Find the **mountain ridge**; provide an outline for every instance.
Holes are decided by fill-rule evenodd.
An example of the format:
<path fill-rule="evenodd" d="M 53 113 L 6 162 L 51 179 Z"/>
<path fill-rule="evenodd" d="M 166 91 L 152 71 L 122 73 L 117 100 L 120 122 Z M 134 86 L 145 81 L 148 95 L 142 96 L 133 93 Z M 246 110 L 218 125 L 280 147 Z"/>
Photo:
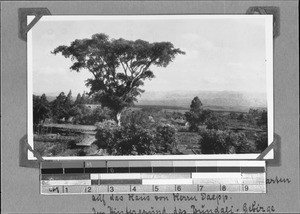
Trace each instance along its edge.
<path fill-rule="evenodd" d="M 267 108 L 267 97 L 266 93 L 260 92 L 248 92 L 226 91 L 183 91 L 175 90 L 173 91 L 145 91 L 141 96 L 137 98 L 139 100 L 134 104 L 139 105 L 154 105 L 173 106 L 180 107 L 189 108 L 191 102 L 194 97 L 198 96 L 204 106 L 214 106 L 233 107 L 237 106 Z M 60 92 L 53 92 L 49 93 L 45 93 L 48 101 L 52 101 L 58 96 Z M 72 98 L 75 100 L 76 98 L 73 94 Z M 41 95 L 40 93 L 35 95 Z"/>

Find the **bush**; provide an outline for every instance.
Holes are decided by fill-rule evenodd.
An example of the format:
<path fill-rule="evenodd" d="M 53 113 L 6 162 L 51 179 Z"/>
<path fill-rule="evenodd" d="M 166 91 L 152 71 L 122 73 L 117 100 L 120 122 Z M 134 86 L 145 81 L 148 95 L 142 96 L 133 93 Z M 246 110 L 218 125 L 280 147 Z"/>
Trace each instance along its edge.
<path fill-rule="evenodd" d="M 154 140 L 155 140 L 154 135 L 151 131 L 142 127 L 138 125 L 131 124 L 123 127 L 118 131 L 115 148 L 116 155 L 150 155 L 155 153 Z"/>
<path fill-rule="evenodd" d="M 107 153 L 114 155 L 149 155 L 155 153 L 154 140 L 154 135 L 151 131 L 140 126 L 139 125 L 131 124 L 121 127 L 117 125 L 114 121 L 108 121 L 97 124 L 96 142 L 94 143 L 100 148 L 107 149 Z"/>
<path fill-rule="evenodd" d="M 207 120 L 206 125 L 207 125 L 207 129 L 223 130 L 225 130 L 227 125 L 225 121 L 222 119 L 216 116 L 215 116 L 211 117 L 211 118 Z"/>
<path fill-rule="evenodd" d="M 107 149 L 107 152 L 111 154 L 113 151 L 116 139 L 116 137 L 120 128 L 116 123 L 115 121 L 109 120 L 108 121 L 100 122 L 96 124 L 97 128 L 96 136 L 96 140 L 94 144 L 98 146 L 98 148 Z"/>
<path fill-rule="evenodd" d="M 202 109 L 196 112 L 190 111 L 185 113 L 186 120 L 188 121 L 190 125 L 189 127 L 189 131 L 194 132 L 200 131 L 199 130 L 199 126 L 209 119 L 212 115 L 213 114 L 211 110 L 202 110 Z"/>
<path fill-rule="evenodd" d="M 217 130 L 212 129 L 210 130 L 200 130 L 199 134 L 201 135 L 200 142 L 201 152 L 204 154 L 220 154 L 241 153 L 248 153 L 255 152 L 256 148 L 254 144 L 250 142 L 248 142 L 245 134 L 243 133 L 233 133 L 233 132 Z"/>
<path fill-rule="evenodd" d="M 136 124 L 130 124 L 123 126 L 119 126 L 113 121 L 105 121 L 107 122 L 98 123 L 97 126 L 96 140 L 94 144 L 99 148 L 106 149 L 109 154 L 114 155 L 149 155 L 157 153 L 163 153 L 172 152 L 175 145 L 176 136 L 176 130 L 174 126 L 162 124 L 158 125 L 155 129 L 148 129 Z"/>
<path fill-rule="evenodd" d="M 175 146 L 176 136 L 175 137 L 176 131 L 176 130 L 174 126 L 168 125 L 160 125 L 156 127 L 156 148 L 158 152 L 168 152 L 172 153 L 172 151 Z"/>
<path fill-rule="evenodd" d="M 261 152 L 265 150 L 268 146 L 268 138 L 267 134 L 263 134 L 259 136 L 258 136 L 255 142 L 257 150 L 259 151 L 257 152 Z"/>
<path fill-rule="evenodd" d="M 267 125 L 268 119 L 267 111 L 264 110 L 261 114 L 257 122 L 257 125 L 263 127 L 265 129 L 267 129 Z"/>
<path fill-rule="evenodd" d="M 227 141 L 226 143 L 226 139 L 228 135 L 228 133 L 223 131 L 213 130 L 200 130 L 200 136 L 201 134 L 200 142 L 201 152 L 204 154 L 225 154 L 229 153 L 229 146 Z"/>
<path fill-rule="evenodd" d="M 123 113 L 122 112 L 121 119 L 121 124 L 135 124 L 141 126 L 145 128 L 150 128 L 152 125 L 152 123 L 150 119 L 149 119 L 151 115 L 150 113 L 145 111 L 139 110 L 136 111 L 128 110 Z"/>

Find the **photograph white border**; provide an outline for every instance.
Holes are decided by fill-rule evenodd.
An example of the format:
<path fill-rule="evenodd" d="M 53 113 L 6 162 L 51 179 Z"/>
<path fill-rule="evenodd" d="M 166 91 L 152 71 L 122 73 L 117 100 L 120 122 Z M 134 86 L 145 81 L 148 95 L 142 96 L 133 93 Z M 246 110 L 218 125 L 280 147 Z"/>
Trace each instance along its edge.
<path fill-rule="evenodd" d="M 224 14 L 220 15 L 198 15 L 45 15 L 38 21 L 40 22 L 49 20 L 54 21 L 59 21 L 63 20 L 67 21 L 82 20 L 106 20 L 121 19 L 125 20 L 141 19 L 159 19 L 163 18 L 174 19 L 194 19 L 200 17 L 203 19 L 207 18 L 211 19 L 228 18 L 234 18 L 238 17 L 240 19 L 252 17 L 252 18 L 261 17 L 265 18 L 266 53 L 267 91 L 267 101 L 268 123 L 268 145 L 272 144 L 274 137 L 274 127 L 273 96 L 273 15 L 228 15 Z M 227 159 L 237 159 L 241 160 L 256 159 L 260 154 L 255 153 L 253 154 L 234 154 L 202 155 L 153 155 L 131 156 L 87 156 L 53 157 L 43 157 L 44 160 L 184 160 Z M 27 129 L 28 143 L 33 149 L 33 118 L 32 109 L 33 105 L 32 98 L 33 91 L 32 74 L 32 30 L 29 30 L 27 34 L 27 109 Z M 272 149 L 265 157 L 265 159 L 274 159 L 274 153 Z M 28 152 L 28 160 L 36 160 L 32 152 Z M 35 16 L 27 16 L 27 25 L 33 20 Z"/>

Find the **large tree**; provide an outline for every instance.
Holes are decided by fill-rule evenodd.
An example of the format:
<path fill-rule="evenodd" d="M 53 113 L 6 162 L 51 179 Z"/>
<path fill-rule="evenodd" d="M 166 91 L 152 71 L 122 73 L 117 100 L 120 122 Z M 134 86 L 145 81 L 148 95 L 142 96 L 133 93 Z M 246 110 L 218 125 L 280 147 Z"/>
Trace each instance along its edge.
<path fill-rule="evenodd" d="M 67 108 L 66 103 L 67 98 L 64 93 L 65 92 L 61 92 L 51 104 L 52 109 L 53 119 L 58 121 L 64 118 L 67 119 L 69 117 L 69 113 L 68 112 L 70 109 Z"/>
<path fill-rule="evenodd" d="M 102 105 L 107 107 L 114 111 L 116 119 L 119 123 L 122 110 L 127 107 L 133 104 L 136 99 L 143 91 L 140 87 L 144 85 L 144 80 L 154 78 L 154 73 L 150 68 L 151 64 L 160 67 L 165 67 L 174 59 L 177 54 L 186 54 L 178 48 L 174 48 L 173 44 L 169 42 L 158 42 L 150 43 L 141 39 L 133 41 L 122 39 L 111 39 L 105 34 L 101 33 L 93 35 L 90 39 L 77 39 L 68 46 L 63 45 L 54 49 L 53 54 L 60 53 L 67 58 L 71 58 L 73 63 L 70 69 L 78 72 L 81 70 L 87 70 L 93 74 L 94 77 L 86 80 L 86 85 L 90 87 L 90 95 L 93 95 Z"/>
<path fill-rule="evenodd" d="M 40 123 L 40 122 L 45 120 L 45 119 L 50 117 L 51 109 L 50 110 L 50 105 L 45 94 L 42 94 L 41 98 L 40 96 L 33 95 L 33 123 L 36 124 Z"/>
<path fill-rule="evenodd" d="M 186 118 L 190 125 L 189 130 L 192 131 L 198 131 L 198 126 L 202 124 L 211 116 L 212 112 L 209 110 L 204 110 L 202 106 L 204 106 L 198 97 L 199 96 L 197 96 L 193 98 L 193 99 L 190 106 L 190 111 L 185 113 Z"/>

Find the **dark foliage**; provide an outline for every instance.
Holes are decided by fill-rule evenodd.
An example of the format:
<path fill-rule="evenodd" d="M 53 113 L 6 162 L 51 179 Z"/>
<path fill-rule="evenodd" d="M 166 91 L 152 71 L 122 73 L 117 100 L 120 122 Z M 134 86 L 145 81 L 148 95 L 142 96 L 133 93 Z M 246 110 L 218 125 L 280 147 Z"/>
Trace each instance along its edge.
<path fill-rule="evenodd" d="M 69 117 L 68 111 L 70 110 L 66 104 L 67 97 L 65 96 L 64 92 L 61 92 L 51 104 L 52 116 L 55 122 L 60 122 L 60 120 L 65 119 Z"/>
<path fill-rule="evenodd" d="M 172 153 L 175 145 L 176 137 L 175 139 L 176 130 L 173 126 L 161 124 L 154 129 L 148 129 L 136 124 L 129 124 L 121 127 L 112 121 L 106 121 L 97 125 L 98 127 L 96 137 L 97 141 L 95 143 L 99 148 L 106 149 L 109 154 L 114 155 L 149 155 L 157 153 Z"/>
<path fill-rule="evenodd" d="M 204 110 L 202 107 L 202 103 L 198 97 L 195 97 L 192 101 L 190 107 L 190 111 L 185 113 L 186 120 L 189 122 L 189 130 L 192 131 L 198 131 L 199 129 L 199 125 L 203 124 L 207 119 L 211 117 L 212 113 L 212 111 L 208 110 Z"/>
<path fill-rule="evenodd" d="M 156 134 L 155 141 L 157 152 L 159 152 L 168 153 L 166 152 L 172 153 L 172 151 L 175 147 L 176 137 L 176 130 L 174 126 L 168 125 L 160 125 L 156 127 L 156 131 L 155 136 Z"/>
<path fill-rule="evenodd" d="M 215 115 L 211 117 L 206 121 L 207 128 L 206 126 L 207 129 L 224 130 L 226 129 L 227 125 L 226 121 L 223 121 L 225 120 L 221 118 Z"/>
<path fill-rule="evenodd" d="M 261 152 L 265 150 L 268 146 L 268 138 L 267 133 L 263 134 L 262 134 L 257 137 L 255 142 L 257 150 L 259 151 L 257 152 Z"/>
<path fill-rule="evenodd" d="M 98 146 L 98 148 L 107 149 L 108 154 L 112 154 L 115 148 L 115 144 L 117 144 L 116 139 L 117 141 L 118 136 L 118 132 L 121 127 L 120 127 L 113 121 L 105 121 L 101 123 L 98 123 L 97 126 L 97 132 L 95 138 L 96 136 L 96 141 L 94 144 Z"/>
<path fill-rule="evenodd" d="M 137 125 L 132 124 L 125 126 L 121 127 L 111 121 L 108 121 L 103 123 L 98 124 L 98 130 L 96 136 L 97 141 L 94 143 L 100 148 L 106 149 L 109 154 L 116 155 L 149 155 L 155 153 L 154 142 L 154 137 L 153 133 L 149 130 Z"/>
<path fill-rule="evenodd" d="M 50 105 L 47 99 L 45 94 L 44 93 L 41 97 L 33 95 L 33 123 L 36 124 L 40 123 L 40 122 L 45 120 L 45 119 L 50 117 L 51 112 Z"/>
<path fill-rule="evenodd" d="M 263 111 L 260 116 L 257 122 L 258 125 L 264 127 L 266 130 L 267 126 L 267 122 L 268 118 L 267 115 L 267 111 Z"/>
<path fill-rule="evenodd" d="M 256 150 L 255 145 L 254 145 L 250 142 L 248 142 L 246 137 L 244 133 L 235 133 L 227 131 L 223 131 L 211 129 L 212 130 L 200 130 L 199 134 L 200 134 L 201 137 L 200 142 L 201 152 L 204 154 L 220 154 L 241 153 L 250 153 L 255 151 Z"/>

